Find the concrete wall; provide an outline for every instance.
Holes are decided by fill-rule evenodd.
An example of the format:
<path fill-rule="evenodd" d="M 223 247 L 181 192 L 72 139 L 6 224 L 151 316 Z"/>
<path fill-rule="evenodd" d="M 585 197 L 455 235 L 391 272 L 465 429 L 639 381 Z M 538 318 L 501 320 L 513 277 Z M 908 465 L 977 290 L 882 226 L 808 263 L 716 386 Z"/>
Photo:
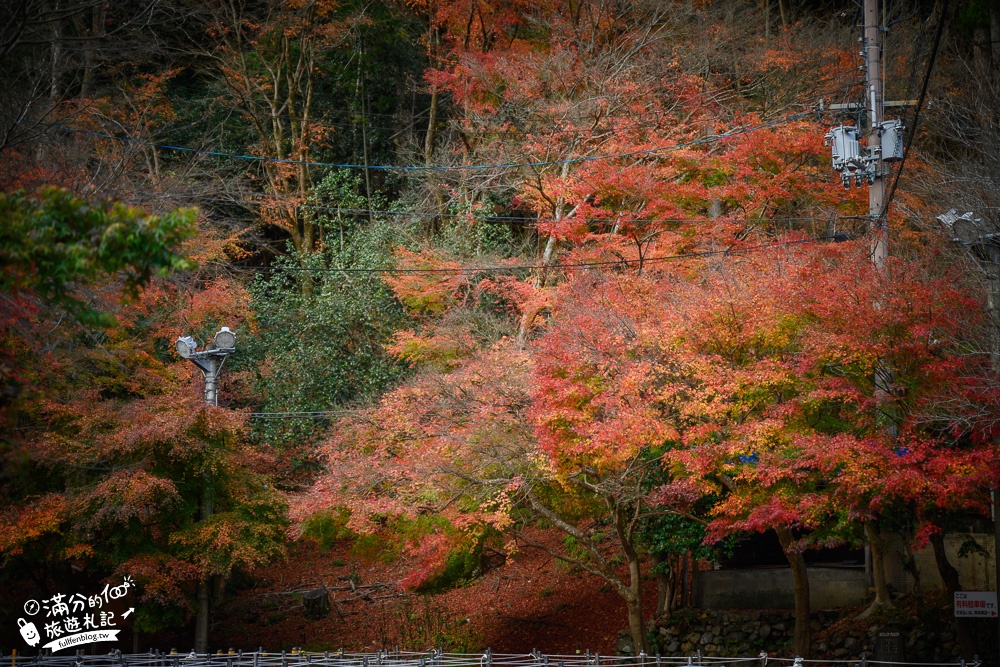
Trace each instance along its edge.
<path fill-rule="evenodd" d="M 963 589 L 985 591 L 996 590 L 994 558 L 994 538 L 992 534 L 982 533 L 952 533 L 945 536 L 944 542 L 949 561 L 958 571 Z M 902 567 L 906 556 L 903 539 L 898 534 L 884 534 L 886 579 L 895 591 L 913 591 L 916 579 Z M 945 589 L 935 562 L 932 548 L 928 545 L 924 549 L 914 552 L 913 556 L 919 576 L 921 589 L 925 591 Z M 987 555 L 985 556 L 977 550 L 967 550 L 967 557 L 960 558 L 958 554 L 966 540 L 973 540 Z"/>
<path fill-rule="evenodd" d="M 694 607 L 704 609 L 794 609 L 792 576 L 789 568 L 700 570 L 695 574 L 692 591 Z M 951 564 L 959 571 L 962 587 L 966 590 L 996 590 L 995 573 L 993 558 L 994 539 L 992 534 L 978 533 L 945 535 L 945 547 Z M 810 567 L 808 571 L 811 609 L 816 610 L 861 605 L 869 598 L 866 572 L 860 568 L 832 568 Z M 886 576 L 890 587 L 897 591 L 913 591 L 916 579 L 902 566 L 907 556 L 903 539 L 897 534 L 884 534 Z M 931 547 L 927 547 L 913 553 L 922 591 L 944 589 Z M 963 559 L 957 554 L 968 540 L 974 541 L 982 549 L 966 549 L 967 555 Z"/>
<path fill-rule="evenodd" d="M 694 578 L 693 591 L 693 607 L 705 609 L 794 609 L 793 582 L 790 568 L 699 571 Z M 810 586 L 810 606 L 815 610 L 860 605 L 865 601 L 867 589 L 865 573 L 862 568 L 811 568 L 807 569 Z"/>

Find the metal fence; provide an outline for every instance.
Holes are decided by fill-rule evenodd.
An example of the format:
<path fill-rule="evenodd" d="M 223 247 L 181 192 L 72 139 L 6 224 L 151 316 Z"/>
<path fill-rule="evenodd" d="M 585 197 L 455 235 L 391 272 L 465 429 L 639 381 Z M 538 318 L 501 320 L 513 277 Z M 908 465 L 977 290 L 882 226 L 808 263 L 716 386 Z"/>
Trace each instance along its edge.
<path fill-rule="evenodd" d="M 765 651 L 754 657 L 721 657 L 697 655 L 685 657 L 651 656 L 641 653 L 637 656 L 601 655 L 589 652 L 566 655 L 543 654 L 538 651 L 528 654 L 494 654 L 490 651 L 472 654 L 450 653 L 437 650 L 422 652 L 383 650 L 371 653 L 329 652 L 311 652 L 298 650 L 271 652 L 260 649 L 254 652 L 232 651 L 225 653 L 166 653 L 150 649 L 149 653 L 125 654 L 117 650 L 101 655 L 86 655 L 79 651 L 75 654 L 26 656 L 12 655 L 2 657 L 0 667 L 358 667 L 772 667 L 810 667 L 818 665 L 857 667 L 884 666 L 888 665 L 930 667 L 981 667 L 978 660 L 971 663 L 964 661 L 933 663 L 901 662 L 870 660 L 863 653 L 860 659 L 842 660 L 809 660 L 769 656 Z"/>

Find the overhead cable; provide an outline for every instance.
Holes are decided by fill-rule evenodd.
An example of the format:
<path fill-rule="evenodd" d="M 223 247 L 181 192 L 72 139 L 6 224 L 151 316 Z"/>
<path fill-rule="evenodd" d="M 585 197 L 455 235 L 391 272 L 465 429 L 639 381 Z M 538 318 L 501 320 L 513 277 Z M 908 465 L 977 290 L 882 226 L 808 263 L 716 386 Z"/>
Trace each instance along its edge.
<path fill-rule="evenodd" d="M 560 160 L 471 165 L 370 165 L 287 159 L 214 151 L 152 142 L 57 124 L 32 121 L 33 124 L 59 130 L 127 143 L 149 146 L 162 150 L 188 153 L 239 160 L 253 161 L 263 163 L 350 169 L 408 172 L 433 171 L 507 170 L 531 167 L 541 167 L 583 163 L 651 155 L 699 146 L 766 129 L 814 115 L 812 111 L 795 114 L 770 122 L 735 129 L 728 132 L 679 143 L 645 149 L 609 154 L 568 158 Z"/>
<path fill-rule="evenodd" d="M 640 266 L 651 263 L 696 259 L 715 256 L 735 256 L 744 252 L 762 250 L 811 243 L 824 240 L 840 240 L 837 236 L 816 239 L 808 238 L 745 246 L 733 246 L 720 250 L 694 252 L 645 258 L 628 259 L 622 258 L 616 260 L 523 265 L 430 268 L 410 267 L 342 267 L 264 266 L 249 266 L 237 267 L 227 264 L 232 270 L 251 272 L 260 271 L 267 272 L 379 274 L 439 274 L 443 275 L 472 274 L 487 272 L 506 272 L 604 267 L 615 266 L 623 267 Z"/>

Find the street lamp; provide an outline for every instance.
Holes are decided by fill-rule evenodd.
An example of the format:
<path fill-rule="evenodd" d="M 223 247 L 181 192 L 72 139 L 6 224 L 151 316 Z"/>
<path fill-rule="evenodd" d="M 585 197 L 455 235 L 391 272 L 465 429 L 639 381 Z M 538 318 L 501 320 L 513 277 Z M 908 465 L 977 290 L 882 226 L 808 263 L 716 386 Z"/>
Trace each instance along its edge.
<path fill-rule="evenodd" d="M 198 352 L 198 345 L 195 339 L 190 336 L 179 337 L 175 343 L 175 348 L 181 357 L 189 360 L 201 370 L 205 381 L 204 397 L 207 404 L 212 405 L 217 405 L 217 381 L 223 365 L 228 355 L 235 351 L 236 334 L 224 325 L 214 336 L 214 340 L 206 345 L 206 349 Z"/>
<path fill-rule="evenodd" d="M 986 221 L 975 217 L 971 211 L 959 216 L 954 208 L 936 218 L 952 233 L 952 240 L 967 248 L 987 278 L 987 306 L 990 328 L 990 355 L 992 368 L 1000 372 L 1000 235 Z"/>
<path fill-rule="evenodd" d="M 198 351 L 198 343 L 192 336 L 182 336 L 175 341 L 175 348 L 181 357 L 189 360 L 201 370 L 205 382 L 204 395 L 206 403 L 210 405 L 217 405 L 217 380 L 227 356 L 235 351 L 236 335 L 227 327 L 223 326 L 215 335 L 213 341 L 209 342 L 204 350 Z M 208 577 L 202 577 L 199 581 L 197 591 L 198 608 L 195 631 L 195 648 L 199 653 L 207 650 L 210 598 Z M 213 477 L 210 468 L 203 471 L 203 490 L 201 502 L 201 520 L 205 522 L 214 512 Z"/>

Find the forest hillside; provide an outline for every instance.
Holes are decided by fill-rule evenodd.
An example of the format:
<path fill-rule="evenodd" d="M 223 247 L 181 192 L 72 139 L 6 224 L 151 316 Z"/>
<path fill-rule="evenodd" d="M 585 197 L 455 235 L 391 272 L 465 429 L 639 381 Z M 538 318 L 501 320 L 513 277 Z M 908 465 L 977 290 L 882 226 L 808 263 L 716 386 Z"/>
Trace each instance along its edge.
<path fill-rule="evenodd" d="M 593 647 L 611 651 L 622 628 L 632 649 L 652 651 L 650 628 L 687 605 L 689 576 L 755 539 L 771 539 L 793 576 L 795 608 L 789 655 L 813 651 L 807 558 L 822 549 L 869 549 L 872 583 L 865 616 L 896 619 L 923 601 L 886 583 L 884 536 L 899 535 L 907 553 L 930 547 L 949 596 L 962 587 L 943 540 L 947 532 L 992 532 L 990 490 L 1000 484 L 1000 212 L 1000 4 L 987 0 L 860 3 L 855 0 L 78 0 L 13 0 L 0 5 L 0 580 L 0 645 L 26 651 L 16 629 L 27 604 L 120 589 L 130 595 L 119 646 L 213 650 L 242 637 L 239 627 L 270 619 L 247 645 L 371 646 L 377 627 L 401 629 L 394 640 L 479 650 L 488 639 L 461 627 L 463 605 L 484 604 L 530 565 L 550 580 L 500 616 L 536 629 L 546 625 L 552 595 L 592 601 L 605 632 Z M 311 585 L 325 591 L 315 613 L 330 620 L 330 636 L 265 629 L 301 619 L 300 599 Z M 967 660 L 977 651 L 976 625 L 948 619 Z M 496 644 L 527 653 L 544 636 L 505 634 Z M 399 606 L 337 606 L 348 588 L 355 599 L 391 596 Z M 43 644 L 73 630 L 68 619 L 39 627 Z"/>

